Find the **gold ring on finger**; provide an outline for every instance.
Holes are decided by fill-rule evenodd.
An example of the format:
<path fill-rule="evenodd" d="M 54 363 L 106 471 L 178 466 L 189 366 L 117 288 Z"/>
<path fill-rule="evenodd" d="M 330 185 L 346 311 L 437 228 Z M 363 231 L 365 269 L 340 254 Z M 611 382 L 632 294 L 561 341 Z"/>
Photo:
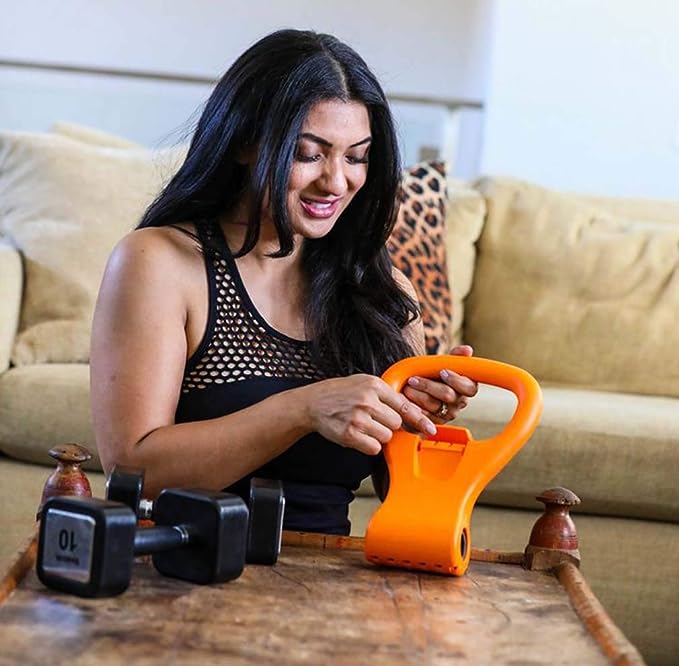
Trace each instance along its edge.
<path fill-rule="evenodd" d="M 444 418 L 447 416 L 449 409 L 448 404 L 443 401 L 442 401 L 440 406 L 436 412 L 435 411 L 435 416 L 439 418 Z"/>

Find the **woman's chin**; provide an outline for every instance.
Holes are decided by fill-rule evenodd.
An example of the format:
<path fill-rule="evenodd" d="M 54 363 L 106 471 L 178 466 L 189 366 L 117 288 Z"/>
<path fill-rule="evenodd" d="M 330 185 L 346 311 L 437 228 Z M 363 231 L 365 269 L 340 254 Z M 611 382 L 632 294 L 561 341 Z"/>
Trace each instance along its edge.
<path fill-rule="evenodd" d="M 308 239 L 317 239 L 322 238 L 328 234 L 333 228 L 338 218 L 334 217 L 333 218 L 321 220 L 317 219 L 307 219 L 297 220 L 294 227 L 296 233 Z"/>

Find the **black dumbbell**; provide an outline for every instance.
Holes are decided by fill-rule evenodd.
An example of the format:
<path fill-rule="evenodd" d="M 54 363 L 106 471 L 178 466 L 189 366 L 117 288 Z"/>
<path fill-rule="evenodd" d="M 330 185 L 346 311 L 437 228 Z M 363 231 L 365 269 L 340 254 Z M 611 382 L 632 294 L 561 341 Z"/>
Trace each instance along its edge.
<path fill-rule="evenodd" d="M 281 481 L 253 478 L 250 483 L 248 497 L 242 497 L 249 507 L 249 521 L 246 556 L 246 563 L 275 564 L 280 553 L 285 502 Z M 138 517 L 144 519 L 155 519 L 153 502 L 143 498 L 144 470 L 123 466 L 116 466 L 111 473 L 107 482 L 106 491 L 107 499 L 124 503 L 137 513 Z"/>
<path fill-rule="evenodd" d="M 154 501 L 143 498 L 144 476 L 144 470 L 136 468 L 118 465 L 114 467 L 106 482 L 106 499 L 122 503 L 132 509 L 140 519 L 152 520 Z"/>
<path fill-rule="evenodd" d="M 273 565 L 277 561 L 281 548 L 285 501 L 281 481 L 258 478 L 252 478 L 250 482 L 248 499 L 249 515 L 246 561 L 252 563 Z"/>
<path fill-rule="evenodd" d="M 47 501 L 42 510 L 36 568 L 39 579 L 47 586 L 81 596 L 91 597 L 110 596 L 123 592 L 130 583 L 134 556 L 151 553 L 155 568 L 164 575 L 202 584 L 227 581 L 239 577 L 244 568 L 248 523 L 248 510 L 242 498 L 231 494 L 199 490 L 167 489 L 162 491 L 155 503 L 154 512 L 155 527 L 137 529 L 137 515 L 128 507 L 121 503 L 93 498 L 71 497 L 55 497 Z"/>

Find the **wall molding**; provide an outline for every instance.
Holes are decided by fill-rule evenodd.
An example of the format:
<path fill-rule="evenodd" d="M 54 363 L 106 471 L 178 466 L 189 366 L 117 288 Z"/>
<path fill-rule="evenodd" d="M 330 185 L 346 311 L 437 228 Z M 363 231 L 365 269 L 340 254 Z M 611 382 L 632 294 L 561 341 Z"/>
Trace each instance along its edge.
<path fill-rule="evenodd" d="M 200 85 L 214 85 L 219 77 L 197 76 L 171 72 L 165 72 L 76 65 L 64 63 L 51 63 L 35 61 L 10 59 L 0 59 L 0 67 L 72 74 L 79 74 L 163 82 Z M 450 110 L 467 109 L 483 109 L 483 103 L 479 100 L 469 99 L 441 98 L 433 96 L 424 96 L 387 92 L 387 96 L 390 101 L 444 107 Z"/>

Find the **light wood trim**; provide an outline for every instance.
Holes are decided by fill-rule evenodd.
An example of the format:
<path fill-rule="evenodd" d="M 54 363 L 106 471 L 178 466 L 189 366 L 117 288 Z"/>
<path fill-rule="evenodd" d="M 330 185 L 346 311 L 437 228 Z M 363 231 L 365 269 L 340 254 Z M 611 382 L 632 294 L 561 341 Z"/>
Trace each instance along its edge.
<path fill-rule="evenodd" d="M 364 537 L 353 537 L 339 536 L 315 533 L 284 531 L 282 542 L 283 546 L 300 546 L 324 549 L 338 549 L 360 551 L 364 551 Z M 510 564 L 523 564 L 524 558 L 523 553 L 500 552 L 488 549 L 478 549 L 472 548 L 471 559 L 475 561 Z"/>
<path fill-rule="evenodd" d="M 39 523 L 36 523 L 32 533 L 21 546 L 14 557 L 0 582 L 0 605 L 6 600 L 20 583 L 29 571 L 35 564 L 37 556 L 38 537 Z"/>
<path fill-rule="evenodd" d="M 336 549 L 358 551 L 362 551 L 364 547 L 364 539 L 361 537 L 355 537 L 323 534 L 319 533 L 288 531 L 283 531 L 282 546 L 299 546 L 323 549 Z"/>
<path fill-rule="evenodd" d="M 568 594 L 574 609 L 589 632 L 597 642 L 611 662 L 617 666 L 645 666 L 645 662 L 635 646 L 629 641 L 615 624 L 594 594 L 581 572 L 573 563 L 567 562 L 555 568 L 554 573 Z"/>

